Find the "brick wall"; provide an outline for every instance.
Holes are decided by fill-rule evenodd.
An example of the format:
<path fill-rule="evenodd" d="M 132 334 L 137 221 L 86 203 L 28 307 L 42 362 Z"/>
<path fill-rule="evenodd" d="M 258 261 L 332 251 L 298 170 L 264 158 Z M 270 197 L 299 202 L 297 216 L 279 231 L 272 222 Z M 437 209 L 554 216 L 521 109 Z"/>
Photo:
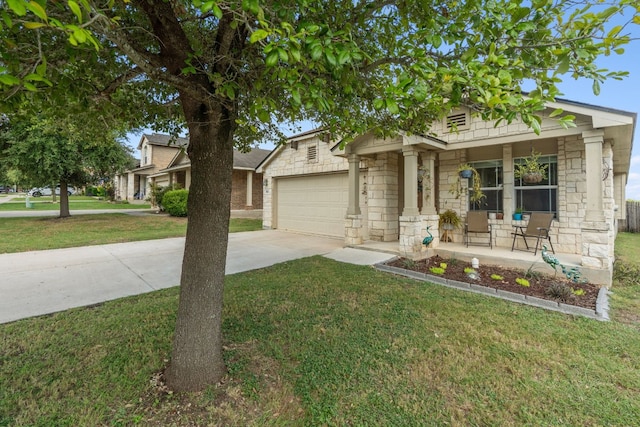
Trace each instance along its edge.
<path fill-rule="evenodd" d="M 247 170 L 234 170 L 232 176 L 232 183 L 231 206 L 231 210 L 259 209 L 263 209 L 263 193 L 262 174 L 254 173 L 252 175 L 252 206 L 248 207 L 246 203 L 247 201 Z"/>

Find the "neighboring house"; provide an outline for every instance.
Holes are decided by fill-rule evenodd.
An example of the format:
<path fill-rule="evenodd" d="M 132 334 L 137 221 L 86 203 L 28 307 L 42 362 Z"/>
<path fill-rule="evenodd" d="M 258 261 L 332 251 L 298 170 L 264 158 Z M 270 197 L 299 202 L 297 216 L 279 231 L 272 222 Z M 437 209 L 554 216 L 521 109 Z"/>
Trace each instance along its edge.
<path fill-rule="evenodd" d="M 155 134 L 149 135 L 144 134 L 138 146 L 141 153 L 141 163 L 139 167 L 126 172 L 117 179 L 117 195 L 121 199 L 126 200 L 143 199 L 149 194 L 151 185 L 155 184 L 163 187 L 177 184 L 182 188 L 189 189 L 191 182 L 191 164 L 186 152 L 188 140 L 184 138 L 178 138 L 172 141 L 168 135 Z M 262 209 L 262 175 L 254 172 L 256 168 L 271 151 L 256 148 L 246 154 L 234 149 L 234 159 L 232 183 L 231 210 L 239 210 Z"/>
<path fill-rule="evenodd" d="M 433 137 L 400 134 L 392 138 L 382 139 L 370 134 L 361 135 L 343 148 L 319 129 L 291 137 L 288 143 L 275 149 L 256 170 L 264 174 L 263 227 L 343 237 L 346 245 L 359 245 L 366 241 L 398 242 L 398 253 L 416 258 L 425 256 L 422 244 L 426 226 L 430 226 L 435 238 L 430 247 L 437 248 L 439 244 L 438 213 L 451 208 L 465 218 L 469 209 L 479 209 L 504 215 L 504 219 L 491 219 L 496 247 L 511 248 L 513 225 L 512 214 L 518 206 L 526 211 L 554 212 L 551 239 L 556 252 L 580 255 L 583 268 L 590 270 L 590 281 L 607 284 L 611 282 L 613 252 L 617 221 L 625 218 L 625 187 L 628 177 L 633 136 L 637 114 L 569 101 L 560 100 L 549 105 L 543 116 L 541 135 L 536 135 L 522 122 L 497 125 L 484 121 L 465 108 L 455 111 L 432 127 Z M 549 179 L 538 185 L 526 185 L 514 178 L 514 165 L 533 150 L 542 153 L 541 160 L 549 165 Z M 463 192 L 459 199 L 449 191 L 458 180 L 458 166 L 468 162 L 479 171 L 486 197 L 480 207 L 469 202 L 466 180 L 462 180 Z M 576 127 L 565 129 L 548 115 L 558 108 L 576 116 Z M 454 242 L 462 242 L 462 234 L 460 230 L 453 233 Z"/>
<path fill-rule="evenodd" d="M 188 140 L 184 138 L 172 138 L 168 135 L 158 134 L 143 134 L 137 148 L 140 153 L 140 164 L 135 168 L 127 171 L 117 176 L 115 181 L 116 191 L 116 197 L 121 200 L 143 200 L 147 197 L 152 182 L 150 176 L 157 173 L 168 166 L 177 154 L 185 148 L 188 144 Z"/>

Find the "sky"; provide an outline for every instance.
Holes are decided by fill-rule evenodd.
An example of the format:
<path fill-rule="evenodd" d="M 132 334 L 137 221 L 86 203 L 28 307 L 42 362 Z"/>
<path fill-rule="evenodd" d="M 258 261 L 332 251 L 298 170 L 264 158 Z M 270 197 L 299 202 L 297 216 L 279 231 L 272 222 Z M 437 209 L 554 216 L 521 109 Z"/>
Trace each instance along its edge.
<path fill-rule="evenodd" d="M 601 58 L 597 63 L 598 67 L 607 69 L 611 71 L 629 71 L 629 76 L 620 81 L 616 80 L 608 80 L 601 84 L 600 95 L 593 95 L 592 80 L 582 80 L 576 81 L 568 77 L 559 86 L 561 93 L 560 98 L 605 107 L 636 113 L 640 116 L 640 25 L 634 25 L 626 29 L 625 33 L 629 33 L 632 39 L 631 43 L 625 46 L 625 51 L 623 55 L 613 55 Z M 640 200 L 640 127 L 636 122 L 636 128 L 634 134 L 632 156 L 626 191 L 627 200 Z M 135 150 L 139 142 L 141 133 L 128 135 L 129 143 Z M 309 123 L 301 123 L 302 131 L 310 130 L 313 125 Z M 272 149 L 274 146 L 261 146 L 261 148 Z"/>

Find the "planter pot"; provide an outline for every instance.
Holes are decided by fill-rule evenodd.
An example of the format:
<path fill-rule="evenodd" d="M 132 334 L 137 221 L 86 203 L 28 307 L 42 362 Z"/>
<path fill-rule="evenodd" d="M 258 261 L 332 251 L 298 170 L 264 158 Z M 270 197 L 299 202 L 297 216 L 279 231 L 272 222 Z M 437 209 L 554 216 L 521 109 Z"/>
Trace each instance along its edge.
<path fill-rule="evenodd" d="M 504 214 L 502 213 L 496 213 L 496 219 L 501 220 L 504 218 Z"/>
<path fill-rule="evenodd" d="M 489 219 L 494 220 L 495 220 L 497 216 L 496 213 L 492 213 L 494 212 L 490 213 L 489 214 Z"/>
<path fill-rule="evenodd" d="M 520 213 L 514 213 L 513 216 L 513 220 L 522 220 L 522 214 Z"/>
<path fill-rule="evenodd" d="M 459 174 L 461 178 L 469 179 L 470 178 L 473 176 L 473 171 L 468 169 L 466 169 L 461 171 L 460 170 Z"/>
<path fill-rule="evenodd" d="M 542 180 L 542 174 L 538 173 L 529 173 L 523 175 L 522 178 L 523 181 L 528 184 L 533 184 L 540 183 Z"/>

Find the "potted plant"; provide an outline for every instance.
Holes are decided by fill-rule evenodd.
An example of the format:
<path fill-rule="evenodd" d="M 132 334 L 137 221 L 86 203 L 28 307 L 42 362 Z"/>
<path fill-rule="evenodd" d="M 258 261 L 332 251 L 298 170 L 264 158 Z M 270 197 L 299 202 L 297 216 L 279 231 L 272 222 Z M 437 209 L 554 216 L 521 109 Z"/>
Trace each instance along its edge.
<path fill-rule="evenodd" d="M 504 216 L 503 212 L 497 212 L 496 214 L 496 218 L 497 220 L 501 220 L 505 217 Z"/>
<path fill-rule="evenodd" d="M 516 220 L 522 220 L 522 215 L 523 209 L 520 207 L 516 209 L 513 215 L 513 219 Z"/>
<path fill-rule="evenodd" d="M 481 179 L 479 174 L 475 168 L 468 164 L 461 164 L 458 169 L 458 179 L 451 187 L 449 192 L 455 195 L 456 199 L 459 198 L 463 191 L 461 183 L 461 179 L 467 179 L 472 178 L 470 201 L 474 203 L 480 202 L 485 196 L 481 189 Z"/>
<path fill-rule="evenodd" d="M 451 237 L 447 233 L 452 230 L 461 226 L 462 222 L 461 217 L 453 210 L 449 209 L 439 215 L 439 225 L 444 231 L 442 237 L 442 241 L 451 241 Z"/>
<path fill-rule="evenodd" d="M 539 159 L 541 153 L 536 153 L 532 148 L 530 157 L 524 158 L 522 163 L 516 165 L 514 173 L 515 177 L 522 180 L 525 184 L 535 184 L 547 179 L 547 174 L 548 164 L 540 164 Z"/>

